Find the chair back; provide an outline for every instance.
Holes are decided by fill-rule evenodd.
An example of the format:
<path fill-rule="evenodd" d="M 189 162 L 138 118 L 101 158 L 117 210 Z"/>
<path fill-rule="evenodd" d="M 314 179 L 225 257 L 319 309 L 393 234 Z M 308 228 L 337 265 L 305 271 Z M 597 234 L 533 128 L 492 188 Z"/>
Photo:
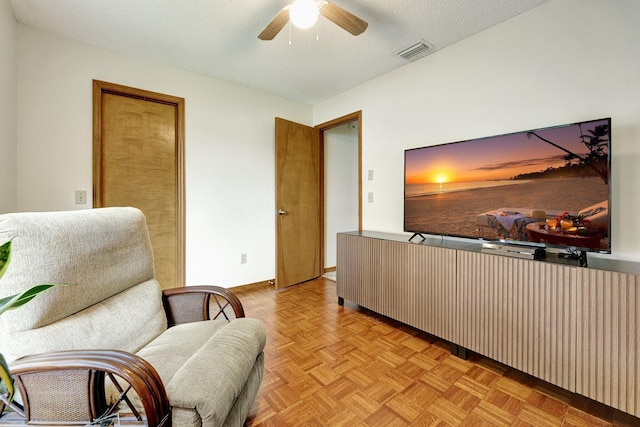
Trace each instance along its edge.
<path fill-rule="evenodd" d="M 0 243 L 12 240 L 12 254 L 9 267 L 0 281 L 0 298 L 22 292 L 37 284 L 69 284 L 69 286 L 56 286 L 39 295 L 26 305 L 6 312 L 0 318 L 0 351 L 9 360 L 29 354 L 68 349 L 99 349 L 106 348 L 135 351 L 166 329 L 166 317 L 163 310 L 161 289 L 154 277 L 154 260 L 145 218 L 139 209 L 128 207 L 121 207 L 60 212 L 16 213 L 0 215 Z"/>

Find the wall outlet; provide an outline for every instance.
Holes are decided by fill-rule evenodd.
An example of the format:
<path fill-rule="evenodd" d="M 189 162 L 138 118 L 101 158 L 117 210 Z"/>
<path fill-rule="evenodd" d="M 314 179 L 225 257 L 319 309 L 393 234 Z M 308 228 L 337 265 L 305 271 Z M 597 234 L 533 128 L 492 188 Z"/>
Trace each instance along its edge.
<path fill-rule="evenodd" d="M 374 170 L 368 170 L 368 180 L 371 181 L 374 179 Z"/>
<path fill-rule="evenodd" d="M 83 190 L 76 190 L 75 193 L 75 203 L 78 204 L 86 204 L 87 202 L 87 191 Z"/>
<path fill-rule="evenodd" d="M 242 264 L 246 264 L 247 262 L 247 255 L 246 253 L 242 253 L 240 259 L 240 263 Z"/>
<path fill-rule="evenodd" d="M 374 201 L 374 194 L 373 192 L 369 192 L 368 195 L 368 203 L 373 203 Z"/>

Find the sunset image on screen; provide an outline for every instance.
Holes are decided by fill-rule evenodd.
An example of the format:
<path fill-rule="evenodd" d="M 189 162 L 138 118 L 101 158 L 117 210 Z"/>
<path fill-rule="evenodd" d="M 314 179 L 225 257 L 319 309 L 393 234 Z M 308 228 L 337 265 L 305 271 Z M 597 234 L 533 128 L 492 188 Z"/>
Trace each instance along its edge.
<path fill-rule="evenodd" d="M 564 165 L 566 152 L 537 138 L 522 133 L 436 146 L 406 152 L 406 184 L 422 184 L 444 182 L 471 182 L 495 180 L 508 180 L 523 174 L 541 171 L 550 167 L 559 167 Z M 586 155 L 588 150 L 580 140 L 563 128 L 546 131 L 545 138 L 553 140 L 567 150 L 579 155 Z"/>
<path fill-rule="evenodd" d="M 608 170 L 609 119 L 595 121 L 431 146 L 405 150 L 405 231 L 476 237 L 480 226 L 477 219 L 481 214 L 503 209 L 501 216 L 525 215 L 533 210 L 553 213 L 578 212 L 592 205 L 601 205 L 609 199 Z M 522 233 L 521 240 L 530 237 Z"/>

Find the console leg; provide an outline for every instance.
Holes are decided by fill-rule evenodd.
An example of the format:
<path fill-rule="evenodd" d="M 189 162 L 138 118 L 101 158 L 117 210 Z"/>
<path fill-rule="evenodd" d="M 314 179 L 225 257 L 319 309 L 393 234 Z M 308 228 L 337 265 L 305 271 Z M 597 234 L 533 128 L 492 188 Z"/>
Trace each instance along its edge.
<path fill-rule="evenodd" d="M 458 345 L 453 343 L 450 343 L 450 353 L 453 355 L 457 356 L 458 350 Z"/>
<path fill-rule="evenodd" d="M 469 356 L 469 352 L 468 349 L 453 343 L 451 343 L 450 346 L 450 350 L 451 354 L 460 358 L 464 360 L 467 360 Z"/>
<path fill-rule="evenodd" d="M 342 297 L 338 297 L 338 305 L 343 306 L 344 304 L 344 298 Z"/>
<path fill-rule="evenodd" d="M 467 360 L 469 356 L 469 350 L 463 347 L 459 346 L 458 352 L 457 356 L 462 359 L 465 360 Z"/>

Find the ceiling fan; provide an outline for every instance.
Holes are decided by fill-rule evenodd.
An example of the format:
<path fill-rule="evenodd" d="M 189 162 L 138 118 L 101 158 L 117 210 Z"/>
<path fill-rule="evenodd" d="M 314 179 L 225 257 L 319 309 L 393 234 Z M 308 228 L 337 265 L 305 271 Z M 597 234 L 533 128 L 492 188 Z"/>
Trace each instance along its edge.
<path fill-rule="evenodd" d="M 318 13 L 350 33 L 356 36 L 364 32 L 368 26 L 367 22 L 338 6 L 327 1 L 301 0 L 296 0 L 291 4 L 284 7 L 269 23 L 257 37 L 262 40 L 272 40 L 286 24 L 290 21 L 299 28 L 309 28 L 317 22 Z"/>

